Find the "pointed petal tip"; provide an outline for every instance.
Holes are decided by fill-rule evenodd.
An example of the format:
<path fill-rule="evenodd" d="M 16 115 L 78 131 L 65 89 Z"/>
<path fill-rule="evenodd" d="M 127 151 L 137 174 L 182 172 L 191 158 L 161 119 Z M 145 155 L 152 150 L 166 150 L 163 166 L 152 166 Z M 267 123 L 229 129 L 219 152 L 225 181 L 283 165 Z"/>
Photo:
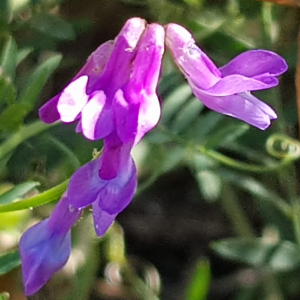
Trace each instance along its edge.
<path fill-rule="evenodd" d="M 172 52 L 176 50 L 175 48 L 177 48 L 182 51 L 181 47 L 182 48 L 184 48 L 191 44 L 195 43 L 191 33 L 188 30 L 181 26 L 177 24 L 173 23 L 170 23 L 163 27 L 165 28 L 166 44 L 167 46 L 170 50 Z"/>
<path fill-rule="evenodd" d="M 57 109 L 57 104 L 59 99 L 60 93 L 52 98 L 39 108 L 39 116 L 42 121 L 47 124 L 50 124 L 55 122 L 59 120 L 60 119 L 60 115 Z"/>
<path fill-rule="evenodd" d="M 115 220 L 117 214 L 110 214 L 104 211 L 99 207 L 99 203 L 98 202 L 94 202 L 96 203 L 93 203 L 93 215 L 94 225 L 95 231 L 98 237 L 101 237 L 105 235 L 108 230 Z"/>
<path fill-rule="evenodd" d="M 128 20 L 127 21 L 121 30 L 116 39 L 116 41 L 120 39 L 120 38 L 124 38 L 128 44 L 128 48 L 129 47 L 133 49 L 135 48 L 140 38 L 146 27 L 147 22 L 143 19 L 136 17 L 135 17 Z"/>
<path fill-rule="evenodd" d="M 29 228 L 22 236 L 19 245 L 20 255 L 22 263 L 22 271 L 25 290 L 25 295 L 31 295 L 35 293 L 50 279 L 52 275 L 58 271 L 64 266 L 68 259 L 71 251 L 71 238 L 70 231 L 62 235 L 56 233 L 56 231 L 49 230 L 48 225 L 49 218 Z"/>

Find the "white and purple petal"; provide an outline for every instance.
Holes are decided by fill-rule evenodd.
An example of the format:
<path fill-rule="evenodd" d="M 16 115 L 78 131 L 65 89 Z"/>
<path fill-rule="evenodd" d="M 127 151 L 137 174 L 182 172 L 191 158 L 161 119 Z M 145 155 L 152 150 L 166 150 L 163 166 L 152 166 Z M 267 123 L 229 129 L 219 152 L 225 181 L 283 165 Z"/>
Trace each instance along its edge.
<path fill-rule="evenodd" d="M 88 101 L 89 96 L 86 93 L 86 88 L 88 80 L 88 76 L 84 75 L 76 79 L 69 84 L 62 92 L 59 96 L 59 99 L 57 105 L 57 109 L 60 115 L 60 120 L 66 123 L 72 122 L 77 119 L 81 111 Z"/>
<path fill-rule="evenodd" d="M 91 140 L 96 140 L 104 138 L 112 132 L 114 128 L 114 118 L 112 109 L 110 104 L 104 92 L 103 91 L 99 91 L 94 93 L 82 110 L 81 117 L 81 130 L 85 137 Z"/>

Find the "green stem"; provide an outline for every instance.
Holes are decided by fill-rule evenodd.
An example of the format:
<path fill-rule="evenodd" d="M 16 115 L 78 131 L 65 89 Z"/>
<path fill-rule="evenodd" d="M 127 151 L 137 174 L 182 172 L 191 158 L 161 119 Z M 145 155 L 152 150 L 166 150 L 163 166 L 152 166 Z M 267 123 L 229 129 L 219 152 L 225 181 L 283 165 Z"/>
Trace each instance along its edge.
<path fill-rule="evenodd" d="M 202 146 L 198 146 L 197 148 L 199 152 L 215 160 L 224 165 L 243 171 L 258 173 L 267 173 L 276 171 L 282 169 L 282 168 L 290 165 L 293 161 L 294 160 L 288 159 L 283 159 L 277 164 L 272 165 L 268 166 L 263 166 L 251 164 L 244 163 L 230 158 L 220 153 L 210 149 L 208 149 Z"/>
<path fill-rule="evenodd" d="M 8 204 L 4 205 L 0 205 L 0 212 L 7 212 L 21 210 L 36 207 L 50 202 L 59 200 L 62 194 L 63 194 L 67 187 L 69 180 L 69 179 L 60 184 L 40 194 L 27 199 Z"/>
<path fill-rule="evenodd" d="M 24 141 L 31 137 L 32 137 L 50 128 L 50 126 L 54 126 L 58 124 L 59 123 L 54 123 L 50 125 L 44 123 L 40 121 L 36 121 L 32 123 L 31 124 L 22 126 L 21 128 L 8 139 L 0 145 L 0 159 L 3 159 L 2 158 L 13 150 Z"/>

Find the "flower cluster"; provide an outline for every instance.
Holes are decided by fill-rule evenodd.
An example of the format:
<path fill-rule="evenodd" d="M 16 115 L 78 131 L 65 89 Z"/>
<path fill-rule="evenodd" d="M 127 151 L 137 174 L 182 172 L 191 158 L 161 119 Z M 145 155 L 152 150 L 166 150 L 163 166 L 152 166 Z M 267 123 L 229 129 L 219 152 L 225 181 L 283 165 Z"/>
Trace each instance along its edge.
<path fill-rule="evenodd" d="M 287 68 L 285 61 L 272 51 L 254 50 L 243 53 L 221 68 L 217 68 L 201 49 L 197 47 L 190 33 L 178 24 L 169 24 L 164 27 L 158 24 L 148 24 L 140 18 L 133 18 L 128 20 L 114 41 L 109 41 L 101 45 L 89 58 L 87 62 L 75 77 L 61 92 L 46 103 L 40 110 L 40 117 L 44 122 L 49 123 L 59 120 L 65 123 L 77 122 L 76 130 L 89 140 L 103 139 L 104 145 L 101 155 L 78 169 L 71 178 L 67 190 L 49 218 L 28 229 L 21 238 L 20 245 L 25 293 L 30 295 L 38 291 L 67 261 L 71 250 L 70 230 L 80 216 L 83 209 L 92 205 L 95 231 L 98 236 L 104 235 L 117 216 L 132 201 L 137 185 L 136 167 L 130 153 L 132 148 L 158 123 L 160 116 L 160 104 L 156 91 L 160 73 L 165 44 L 169 49 L 176 63 L 187 79 L 196 97 L 208 107 L 218 112 L 238 118 L 261 129 L 268 128 L 271 120 L 276 118 L 276 114 L 270 107 L 253 96 L 249 91 L 269 88 L 278 84 L 277 76 L 283 73 Z"/>

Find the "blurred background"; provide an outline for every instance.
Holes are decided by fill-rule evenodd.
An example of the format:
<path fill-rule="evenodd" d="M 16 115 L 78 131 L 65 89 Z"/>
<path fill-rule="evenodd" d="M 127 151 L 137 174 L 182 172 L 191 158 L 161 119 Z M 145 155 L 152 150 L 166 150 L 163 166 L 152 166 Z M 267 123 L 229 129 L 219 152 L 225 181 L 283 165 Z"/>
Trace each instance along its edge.
<path fill-rule="evenodd" d="M 299 156 L 297 98 L 295 85 L 300 17 L 297 1 L 208 0 L 0 0 L 0 179 L 0 299 L 91 300 L 226 300 L 267 300 L 300 299 L 299 186 Z M 19 256 L 16 250 L 20 236 L 29 226 L 49 216 L 59 195 L 46 205 L 35 204 L 29 209 L 7 211 L 3 207 L 18 199 L 27 199 L 56 186 L 70 177 L 77 168 L 91 159 L 94 149 L 101 149 L 103 143 L 88 141 L 74 131 L 76 124 L 57 124 L 34 131 L 30 126 L 36 122 L 40 106 L 60 91 L 74 76 L 92 52 L 102 43 L 115 37 L 127 19 L 136 15 L 150 22 L 181 24 L 192 32 L 198 44 L 219 67 L 244 51 L 261 48 L 275 51 L 287 60 L 290 69 L 280 79 L 280 86 L 254 94 L 276 109 L 279 117 L 267 131 L 260 131 L 239 121 L 208 110 L 195 98 L 185 80 L 166 51 L 158 91 L 164 111 L 159 125 L 132 151 L 139 173 L 139 187 L 136 196 L 128 208 L 118 216 L 117 221 L 104 238 L 98 239 L 93 231 L 91 214 L 88 210 L 73 230 L 73 250 L 69 262 L 35 295 L 27 298 L 23 295 Z"/>

